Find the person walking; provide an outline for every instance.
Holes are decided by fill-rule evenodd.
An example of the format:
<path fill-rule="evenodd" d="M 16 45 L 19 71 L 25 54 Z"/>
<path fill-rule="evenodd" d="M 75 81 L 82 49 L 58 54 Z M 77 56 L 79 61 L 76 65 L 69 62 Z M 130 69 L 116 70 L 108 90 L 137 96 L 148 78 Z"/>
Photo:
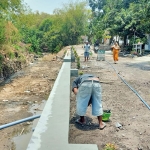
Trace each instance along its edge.
<path fill-rule="evenodd" d="M 84 46 L 84 55 L 85 61 L 84 59 L 85 62 L 88 61 L 89 57 L 90 48 L 90 44 L 88 42 L 87 40 Z"/>
<path fill-rule="evenodd" d="M 113 57 L 114 63 L 115 65 L 117 60 L 118 62 L 118 56 L 120 49 L 120 48 L 117 42 L 115 42 L 113 46 L 111 46 L 113 53 Z"/>
<path fill-rule="evenodd" d="M 84 74 L 76 78 L 73 82 L 72 86 L 72 90 L 76 96 L 77 106 L 76 104 L 76 108 L 77 114 L 81 117 L 75 121 L 78 123 L 82 125 L 86 124 L 85 118 L 84 116 L 86 113 L 87 108 L 91 102 L 92 108 L 92 114 L 93 116 L 97 116 L 98 121 L 99 125 L 99 129 L 102 130 L 106 127 L 106 124 L 103 122 L 102 121 L 103 110 L 102 105 L 102 92 L 100 83 L 98 78 L 91 74 Z"/>

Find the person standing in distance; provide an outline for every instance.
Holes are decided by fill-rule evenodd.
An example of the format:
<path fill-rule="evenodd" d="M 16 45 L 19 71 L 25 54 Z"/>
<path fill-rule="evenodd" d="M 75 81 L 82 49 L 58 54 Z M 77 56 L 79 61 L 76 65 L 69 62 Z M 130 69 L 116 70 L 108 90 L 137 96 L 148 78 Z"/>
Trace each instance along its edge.
<path fill-rule="evenodd" d="M 117 42 L 115 42 L 113 46 L 111 46 L 113 53 L 113 57 L 114 63 L 115 65 L 117 60 L 118 62 L 118 56 L 120 49 L 120 48 Z"/>
<path fill-rule="evenodd" d="M 88 42 L 87 40 L 84 46 L 84 55 L 85 61 L 84 59 L 85 62 L 88 61 L 89 57 L 90 48 L 90 44 Z"/>

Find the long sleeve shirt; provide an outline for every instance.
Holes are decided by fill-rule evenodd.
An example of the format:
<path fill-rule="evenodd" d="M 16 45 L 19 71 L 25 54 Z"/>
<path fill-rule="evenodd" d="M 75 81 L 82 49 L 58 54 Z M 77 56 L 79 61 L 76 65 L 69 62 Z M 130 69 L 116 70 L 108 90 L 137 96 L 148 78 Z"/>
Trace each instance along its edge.
<path fill-rule="evenodd" d="M 96 77 L 94 75 L 90 74 L 86 74 L 82 75 L 76 78 L 73 82 L 72 87 L 72 92 L 74 88 L 79 88 L 79 85 L 85 80 L 89 78 L 91 78 Z"/>

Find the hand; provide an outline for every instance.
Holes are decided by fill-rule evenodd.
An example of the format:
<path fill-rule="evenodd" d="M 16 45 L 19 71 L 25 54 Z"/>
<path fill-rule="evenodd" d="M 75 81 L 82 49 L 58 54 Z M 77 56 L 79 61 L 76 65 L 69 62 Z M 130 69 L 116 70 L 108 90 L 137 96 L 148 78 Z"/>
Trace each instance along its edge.
<path fill-rule="evenodd" d="M 75 95 L 77 95 L 78 89 L 77 88 L 73 88 L 75 89 L 73 90 Z"/>

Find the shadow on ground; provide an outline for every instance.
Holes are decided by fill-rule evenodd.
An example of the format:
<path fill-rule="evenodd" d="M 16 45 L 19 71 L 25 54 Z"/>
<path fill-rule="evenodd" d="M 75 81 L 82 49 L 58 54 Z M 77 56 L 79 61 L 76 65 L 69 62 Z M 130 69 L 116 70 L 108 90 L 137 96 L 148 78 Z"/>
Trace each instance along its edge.
<path fill-rule="evenodd" d="M 147 62 L 140 62 L 136 63 L 126 64 L 126 67 L 136 68 L 147 71 L 150 71 L 150 61 L 145 61 Z"/>
<path fill-rule="evenodd" d="M 78 115 L 76 116 L 71 118 L 70 123 L 70 124 L 74 124 L 77 129 L 85 131 L 94 130 L 98 129 L 99 126 L 98 123 L 93 123 L 91 122 L 93 121 L 91 117 L 90 119 L 87 115 L 85 118 L 86 122 L 86 124 L 82 125 L 76 122 L 76 120 L 80 117 Z"/>

